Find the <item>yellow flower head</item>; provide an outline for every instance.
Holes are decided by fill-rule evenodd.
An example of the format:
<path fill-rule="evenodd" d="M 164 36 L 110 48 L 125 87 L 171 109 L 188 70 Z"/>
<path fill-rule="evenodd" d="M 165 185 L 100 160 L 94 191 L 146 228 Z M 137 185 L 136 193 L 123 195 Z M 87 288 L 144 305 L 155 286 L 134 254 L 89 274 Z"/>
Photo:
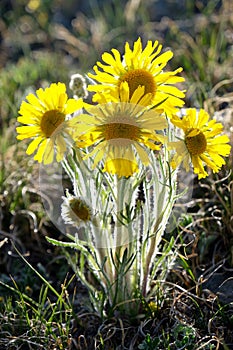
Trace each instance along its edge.
<path fill-rule="evenodd" d="M 181 119 L 177 116 L 173 116 L 171 120 L 174 125 L 182 129 L 184 135 L 183 140 L 176 142 L 171 142 L 169 146 L 176 149 L 176 153 L 173 158 L 172 165 L 175 168 L 183 162 L 186 171 L 189 171 L 189 163 L 192 162 L 195 174 L 198 174 L 198 179 L 204 178 L 209 175 L 204 168 L 204 163 L 212 169 L 214 173 L 218 172 L 225 162 L 222 156 L 229 156 L 231 148 L 229 144 L 229 139 L 227 135 L 220 135 L 223 129 L 222 123 L 217 123 L 215 119 L 209 120 L 210 118 L 207 112 L 202 109 L 198 112 L 194 109 L 190 108 L 187 111 L 185 116 Z"/>
<path fill-rule="evenodd" d="M 103 95 L 108 96 L 108 101 L 114 101 L 114 98 L 118 98 L 120 86 L 122 82 L 127 82 L 129 89 L 129 100 L 140 85 L 145 87 L 143 98 L 147 94 L 147 104 L 158 106 L 169 115 L 176 112 L 178 107 L 182 107 L 184 103 L 182 99 L 185 97 L 184 92 L 180 91 L 174 84 L 184 81 L 182 77 L 176 75 L 183 69 L 179 68 L 172 72 L 163 72 L 163 68 L 167 65 L 168 61 L 172 58 L 173 54 L 170 50 L 160 54 L 163 46 L 158 44 L 158 41 L 148 41 L 145 49 L 142 49 L 141 37 L 134 44 L 132 51 L 127 41 L 125 45 L 125 51 L 123 60 L 118 50 L 112 49 L 110 54 L 106 52 L 101 56 L 104 63 L 98 62 L 94 68 L 96 75 L 89 73 L 89 77 L 101 84 L 89 85 L 88 90 L 94 92 L 93 101 L 103 103 Z M 145 99 L 138 102 L 145 105 Z"/>
<path fill-rule="evenodd" d="M 62 83 L 54 83 L 44 90 L 41 88 L 36 91 L 37 96 L 30 93 L 26 98 L 28 102 L 23 101 L 20 108 L 19 113 L 20 115 L 17 120 L 26 125 L 15 128 L 18 134 L 16 138 L 20 140 L 27 139 L 32 139 L 32 141 L 25 152 L 29 155 L 33 153 L 37 150 L 34 159 L 41 163 L 48 164 L 52 162 L 54 157 L 54 151 L 56 148 L 56 159 L 58 162 L 62 160 L 66 151 L 65 134 L 71 134 L 73 125 L 74 123 L 72 119 L 68 119 L 68 115 L 69 115 L 82 108 L 83 104 L 82 100 L 68 99 L 66 92 L 66 86 Z"/>
<path fill-rule="evenodd" d="M 88 114 L 83 114 L 77 117 L 80 122 L 78 129 L 79 131 L 74 136 L 78 147 L 84 147 L 93 146 L 92 150 L 86 157 L 94 156 L 93 168 L 102 160 L 104 165 L 103 171 L 113 174 L 117 174 L 120 177 L 124 176 L 128 177 L 138 171 L 138 157 L 144 165 L 149 165 L 148 149 L 155 150 L 159 150 L 164 137 L 155 133 L 155 130 L 162 130 L 166 128 L 167 124 L 165 118 L 152 109 L 149 110 L 138 104 L 134 104 L 125 102 L 112 102 L 94 106 L 88 109 Z M 144 88 L 141 88 L 141 94 L 143 94 Z"/>

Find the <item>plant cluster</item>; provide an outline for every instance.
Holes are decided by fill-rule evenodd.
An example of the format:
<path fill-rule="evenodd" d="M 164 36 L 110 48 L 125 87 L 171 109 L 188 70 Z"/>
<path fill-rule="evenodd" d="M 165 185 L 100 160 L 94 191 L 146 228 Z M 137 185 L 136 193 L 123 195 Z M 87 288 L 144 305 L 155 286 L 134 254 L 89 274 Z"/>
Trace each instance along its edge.
<path fill-rule="evenodd" d="M 169 50 L 161 53 L 162 47 L 158 42 L 148 41 L 143 50 L 141 38 L 133 43 L 133 48 L 126 42 L 123 58 L 118 50 L 114 49 L 102 55 L 102 62 L 98 61 L 93 69 L 95 74 L 89 73 L 90 83 L 86 90 L 93 93 L 92 104 L 85 102 L 86 93 L 84 78 L 79 75 L 73 76 L 70 85 L 74 92 L 74 99 L 68 98 L 65 83 L 54 83 L 45 89 L 39 88 L 35 95 L 30 93 L 22 103 L 19 112 L 18 122 L 22 124 L 16 128 L 19 140 L 27 139 L 31 140 L 26 152 L 41 164 L 40 184 L 46 182 L 46 176 L 42 175 L 44 169 L 55 161 L 61 164 L 72 183 L 72 193 L 66 188 L 61 207 L 62 220 L 74 230 L 66 234 L 72 242 L 61 242 L 49 239 L 51 243 L 66 247 L 72 247 L 80 252 L 78 264 L 73 259 L 72 254 L 68 254 L 68 260 L 75 272 L 88 289 L 94 307 L 103 316 L 106 312 L 109 316 L 117 311 L 137 315 L 142 309 L 142 300 L 151 301 L 159 291 L 157 281 L 166 279 L 167 273 L 173 265 L 176 257 L 173 237 L 161 248 L 163 237 L 174 203 L 179 195 L 177 191 L 177 174 L 179 167 L 189 173 L 191 164 L 194 172 L 200 179 L 208 176 L 205 164 L 216 174 L 225 163 L 224 157 L 230 155 L 229 137 L 221 133 L 224 125 L 209 116 L 205 110 L 188 109 L 182 114 L 185 92 L 174 86 L 184 80 L 179 74 L 182 68 L 171 71 L 163 70 L 174 54 Z M 87 279 L 85 262 L 93 278 Z"/>

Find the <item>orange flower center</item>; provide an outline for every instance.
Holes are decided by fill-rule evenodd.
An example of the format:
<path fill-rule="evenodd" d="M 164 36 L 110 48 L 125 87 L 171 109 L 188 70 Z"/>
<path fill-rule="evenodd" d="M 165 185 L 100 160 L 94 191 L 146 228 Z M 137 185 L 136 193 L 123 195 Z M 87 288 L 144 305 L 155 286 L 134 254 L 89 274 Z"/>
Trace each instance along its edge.
<path fill-rule="evenodd" d="M 135 90 L 140 86 L 144 86 L 145 88 L 145 94 L 150 93 L 154 96 L 156 91 L 156 83 L 152 74 L 149 72 L 143 69 L 132 69 L 134 70 L 130 70 L 120 78 L 119 84 L 120 86 L 120 83 L 125 81 L 128 83 L 129 89 L 129 97 L 131 98 Z"/>
<path fill-rule="evenodd" d="M 44 113 L 42 117 L 40 126 L 43 133 L 45 134 L 46 138 L 49 138 L 55 131 L 65 120 L 65 115 L 59 111 L 57 110 L 49 110 Z"/>
<path fill-rule="evenodd" d="M 196 135 L 192 136 L 186 136 L 189 135 L 196 129 L 190 129 L 186 135 L 185 140 L 186 146 L 188 150 L 191 155 L 199 155 L 206 151 L 207 143 L 205 135 L 201 132 L 202 131 L 196 130 Z"/>
<path fill-rule="evenodd" d="M 110 123 L 105 125 L 104 126 L 104 136 L 105 140 L 121 139 L 134 140 L 138 140 L 138 138 L 140 134 L 140 128 L 136 126 L 131 124 L 117 123 Z"/>

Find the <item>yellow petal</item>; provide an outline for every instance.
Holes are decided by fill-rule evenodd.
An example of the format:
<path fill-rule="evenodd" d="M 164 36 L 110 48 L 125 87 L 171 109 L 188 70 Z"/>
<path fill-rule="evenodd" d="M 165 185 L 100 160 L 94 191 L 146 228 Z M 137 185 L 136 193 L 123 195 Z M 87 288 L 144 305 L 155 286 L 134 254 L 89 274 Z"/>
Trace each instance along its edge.
<path fill-rule="evenodd" d="M 121 159 L 112 159 L 105 162 L 105 167 L 104 165 L 103 171 L 106 172 L 113 174 L 117 174 L 120 177 L 127 177 L 131 176 L 139 170 L 136 162 L 127 159 L 123 159 L 119 158 Z"/>
<path fill-rule="evenodd" d="M 209 175 L 208 174 L 205 170 L 202 163 L 201 159 L 197 156 L 193 156 L 192 159 L 192 161 L 194 169 L 194 173 L 198 175 L 198 179 L 204 178 Z"/>
<path fill-rule="evenodd" d="M 23 124 L 34 125 L 34 124 L 39 125 L 40 121 L 40 120 L 37 116 L 33 115 L 26 115 L 22 116 L 19 116 L 17 119 L 18 122 Z"/>
<path fill-rule="evenodd" d="M 35 109 L 40 110 L 44 108 L 43 102 L 37 98 L 34 94 L 31 93 L 27 95 L 26 98 L 30 105 Z"/>
<path fill-rule="evenodd" d="M 64 154 L 66 151 L 66 142 L 63 136 L 62 135 L 58 135 L 56 138 L 56 148 L 57 152 L 56 157 L 57 162 L 59 162 L 64 158 Z"/>
<path fill-rule="evenodd" d="M 149 157 L 147 153 L 139 144 L 135 142 L 134 145 L 141 160 L 144 165 L 148 165 L 150 161 L 149 162 Z"/>
<path fill-rule="evenodd" d="M 69 99 L 66 104 L 64 111 L 65 114 L 71 114 L 75 112 L 80 110 L 83 106 L 83 102 L 82 99 L 78 100 L 73 99 Z"/>
<path fill-rule="evenodd" d="M 18 137 L 16 138 L 22 140 L 22 139 L 34 137 L 41 131 L 39 127 L 37 126 L 20 126 L 16 128 L 17 133 L 21 135 L 16 136 Z"/>
<path fill-rule="evenodd" d="M 48 139 L 44 139 L 40 144 L 38 148 L 38 150 L 35 156 L 34 155 L 34 159 L 38 161 L 40 163 L 42 162 L 45 149 L 47 145 Z"/>
<path fill-rule="evenodd" d="M 140 99 L 142 98 L 144 94 L 145 88 L 144 86 L 138 86 L 136 90 L 134 90 L 133 94 L 130 101 L 131 103 L 135 104 L 139 103 Z"/>
<path fill-rule="evenodd" d="M 54 142 L 51 138 L 48 143 L 47 144 L 47 145 L 44 150 L 43 163 L 46 164 L 51 164 L 53 160 L 54 156 Z"/>
<path fill-rule="evenodd" d="M 231 146 L 227 144 L 211 144 L 213 145 L 208 145 L 207 150 L 208 153 L 215 153 L 223 156 L 227 156 L 229 155 L 231 150 Z"/>
<path fill-rule="evenodd" d="M 127 82 L 125 81 L 120 84 L 119 93 L 120 97 L 120 101 L 122 102 L 129 102 L 129 87 Z M 134 103 L 133 101 L 132 103 Z"/>
<path fill-rule="evenodd" d="M 221 135 L 219 136 L 214 138 L 208 141 L 213 145 L 224 144 L 226 144 L 230 142 L 230 141 L 228 136 L 226 135 Z M 227 147 L 231 145 L 226 145 Z"/>
<path fill-rule="evenodd" d="M 162 64 L 166 64 L 173 56 L 173 53 L 170 51 L 166 51 L 168 52 L 165 52 L 159 56 L 155 59 L 154 59 L 153 63 L 153 67 L 155 67 Z"/>
<path fill-rule="evenodd" d="M 24 101 L 21 104 L 19 111 L 19 114 L 26 117 L 27 115 L 30 119 L 31 114 L 33 116 L 38 116 L 44 113 L 44 107 L 42 106 L 39 108 L 36 107 Z"/>
<path fill-rule="evenodd" d="M 198 116 L 197 128 L 203 128 L 201 127 L 207 123 L 209 119 L 209 115 L 208 114 L 204 109 L 200 109 Z"/>
<path fill-rule="evenodd" d="M 212 161 L 211 160 L 211 159 L 204 154 L 201 154 L 200 156 L 201 160 L 205 162 L 207 165 L 208 166 L 216 172 L 219 170 L 219 166 L 218 166 Z"/>
<path fill-rule="evenodd" d="M 26 154 L 31 155 L 37 148 L 40 143 L 43 139 L 43 137 L 38 137 L 34 139 L 29 145 L 26 151 Z"/>
<path fill-rule="evenodd" d="M 159 87 L 160 91 L 165 92 L 165 93 L 176 97 L 182 98 L 186 97 L 185 96 L 184 92 L 183 92 L 174 86 L 166 85 L 160 85 Z"/>

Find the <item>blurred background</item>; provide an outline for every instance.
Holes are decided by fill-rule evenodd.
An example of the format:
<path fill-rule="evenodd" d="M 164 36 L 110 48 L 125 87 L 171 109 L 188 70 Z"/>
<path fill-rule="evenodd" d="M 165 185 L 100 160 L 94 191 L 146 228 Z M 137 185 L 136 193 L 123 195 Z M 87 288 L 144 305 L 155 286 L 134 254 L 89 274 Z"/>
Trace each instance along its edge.
<path fill-rule="evenodd" d="M 214 86 L 224 80 L 232 78 L 233 12 L 233 5 L 231 0 L 220 1 L 216 0 L 207 1 L 203 0 L 100 0 L 1 0 L 0 10 L 1 14 L 0 23 L 0 109 L 0 118 L 6 120 L 11 115 L 17 116 L 17 109 L 22 99 L 29 89 L 34 89 L 52 82 L 62 81 L 67 83 L 71 74 L 75 72 L 85 73 L 90 71 L 96 60 L 100 60 L 103 52 L 115 47 L 122 53 L 126 40 L 131 43 L 141 36 L 144 43 L 148 40 L 159 40 L 163 45 L 164 49 L 171 48 L 175 55 L 168 68 L 174 69 L 179 66 L 183 66 L 187 92 L 187 106 L 191 105 L 196 107 L 212 96 L 211 92 Z"/>

